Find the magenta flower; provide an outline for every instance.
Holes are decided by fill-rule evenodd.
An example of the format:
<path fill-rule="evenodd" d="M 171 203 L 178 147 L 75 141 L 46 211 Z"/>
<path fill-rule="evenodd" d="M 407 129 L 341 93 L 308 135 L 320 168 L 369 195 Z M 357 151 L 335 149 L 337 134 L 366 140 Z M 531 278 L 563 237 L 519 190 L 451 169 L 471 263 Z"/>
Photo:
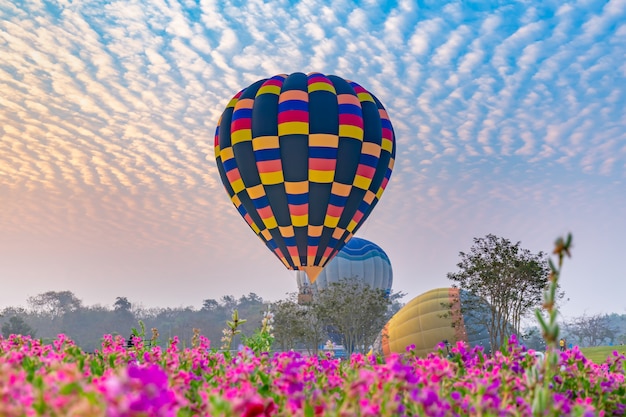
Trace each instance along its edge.
<path fill-rule="evenodd" d="M 168 386 L 168 376 L 159 366 L 154 364 L 143 366 L 132 364 L 127 367 L 126 375 L 119 377 L 113 375 L 104 382 L 104 393 L 107 400 L 107 417 L 124 417 L 143 416 L 174 417 L 176 413 L 177 400 L 175 394 Z"/>

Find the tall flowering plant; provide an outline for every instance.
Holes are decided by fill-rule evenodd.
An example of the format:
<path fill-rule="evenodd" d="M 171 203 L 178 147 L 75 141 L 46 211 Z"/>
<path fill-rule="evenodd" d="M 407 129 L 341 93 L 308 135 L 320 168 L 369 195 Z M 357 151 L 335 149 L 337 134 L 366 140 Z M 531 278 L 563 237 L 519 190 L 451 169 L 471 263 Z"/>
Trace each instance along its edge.
<path fill-rule="evenodd" d="M 273 326 L 274 317 L 269 307 L 268 310 L 265 311 L 262 318 L 260 329 L 256 330 L 252 336 L 243 336 L 242 338 L 243 344 L 251 349 L 255 354 L 259 354 L 263 352 L 269 352 L 271 349 L 274 341 Z"/>

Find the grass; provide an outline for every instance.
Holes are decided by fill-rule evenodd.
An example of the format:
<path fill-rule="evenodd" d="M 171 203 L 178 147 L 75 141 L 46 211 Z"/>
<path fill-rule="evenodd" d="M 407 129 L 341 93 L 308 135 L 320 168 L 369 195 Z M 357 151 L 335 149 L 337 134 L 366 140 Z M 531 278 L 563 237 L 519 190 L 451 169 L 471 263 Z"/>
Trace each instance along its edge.
<path fill-rule="evenodd" d="M 603 346 L 580 348 L 581 352 L 583 353 L 585 357 L 593 361 L 594 363 L 599 364 L 603 363 L 616 349 L 620 353 L 626 355 L 626 345 L 616 345 L 614 346 Z"/>

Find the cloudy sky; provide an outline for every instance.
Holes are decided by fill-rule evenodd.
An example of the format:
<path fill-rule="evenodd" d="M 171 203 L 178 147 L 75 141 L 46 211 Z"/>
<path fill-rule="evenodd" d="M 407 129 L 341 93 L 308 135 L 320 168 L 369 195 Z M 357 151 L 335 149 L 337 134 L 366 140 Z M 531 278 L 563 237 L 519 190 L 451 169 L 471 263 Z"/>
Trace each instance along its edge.
<path fill-rule="evenodd" d="M 0 0 L 0 307 L 26 304 L 27 297 L 51 290 L 71 290 L 87 304 L 112 305 L 118 295 L 145 306 L 200 306 L 203 299 L 253 292 L 270 301 L 297 290 L 295 272 L 287 271 L 239 216 L 221 184 L 214 160 L 213 136 L 221 112 L 235 92 L 257 80 L 281 73 L 317 71 L 352 79 L 374 93 L 387 108 L 397 136 L 397 163 L 385 194 L 357 235 L 376 243 L 386 251 L 394 268 L 394 290 L 407 293 L 406 301 L 429 289 L 450 285 L 445 274 L 456 271 L 460 252 L 469 250 L 475 238 L 495 233 L 535 252 L 552 250 L 554 238 L 572 231 L 574 238 L 573 258 L 565 264 L 561 283 L 569 300 L 562 309 L 565 315 L 625 312 L 626 276 L 623 260 L 626 235 L 626 0 L 534 1 L 293 1 L 128 0 L 112 1 Z"/>

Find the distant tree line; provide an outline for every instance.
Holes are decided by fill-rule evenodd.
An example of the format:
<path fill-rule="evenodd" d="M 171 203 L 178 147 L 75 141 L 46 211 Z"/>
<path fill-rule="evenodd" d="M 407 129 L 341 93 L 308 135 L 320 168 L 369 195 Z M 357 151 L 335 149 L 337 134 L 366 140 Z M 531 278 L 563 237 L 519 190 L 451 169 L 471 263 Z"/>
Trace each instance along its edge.
<path fill-rule="evenodd" d="M 8 307 L 0 311 L 0 327 L 5 338 L 14 333 L 33 336 L 49 342 L 62 333 L 67 335 L 86 351 L 93 351 L 101 348 L 102 336 L 106 334 L 120 335 L 127 339 L 131 334 L 133 328 L 138 329 L 140 320 L 144 323 L 148 339 L 151 334 L 150 329 L 156 328 L 160 335 L 160 341 L 165 345 L 170 337 L 177 336 L 183 344 L 190 345 L 194 327 L 209 339 L 212 347 L 219 348 L 223 328 L 235 308 L 248 320 L 242 327 L 242 331 L 252 333 L 260 324 L 263 312 L 271 304 L 253 293 L 236 298 L 230 294 L 219 299 L 205 299 L 200 309 L 185 307 L 146 308 L 133 303 L 123 296 L 117 297 L 111 306 L 96 305 L 86 306 L 72 291 L 49 291 L 27 299 L 27 307 Z"/>
<path fill-rule="evenodd" d="M 30 335 L 49 343 L 62 333 L 68 336 L 85 351 L 91 352 L 101 348 L 102 337 L 106 334 L 120 335 L 127 339 L 131 336 L 132 329 L 140 329 L 140 321 L 146 329 L 145 339 L 151 338 L 153 327 L 159 332 L 159 343 L 165 346 L 170 339 L 177 336 L 183 345 L 190 346 L 195 329 L 210 340 L 212 348 L 220 349 L 224 329 L 234 310 L 247 321 L 238 329 L 242 331 L 230 345 L 236 349 L 241 341 L 241 335 L 250 335 L 260 327 L 264 312 L 270 309 L 274 316 L 274 349 L 281 350 L 297 349 L 315 351 L 328 340 L 346 345 L 346 351 L 366 349 L 374 340 L 386 322 L 402 305 L 397 301 L 403 294 L 385 294 L 353 279 L 346 279 L 317 294 L 306 305 L 298 304 L 296 294 L 289 295 L 286 299 L 275 302 L 265 301 L 253 292 L 237 298 L 231 295 L 223 296 L 219 299 L 204 299 L 200 309 L 189 307 L 145 308 L 121 296 L 117 297 L 111 306 L 96 305 L 86 306 L 72 291 L 50 291 L 28 298 L 26 307 L 8 307 L 0 311 L 0 327 L 4 338 L 12 334 Z"/>

